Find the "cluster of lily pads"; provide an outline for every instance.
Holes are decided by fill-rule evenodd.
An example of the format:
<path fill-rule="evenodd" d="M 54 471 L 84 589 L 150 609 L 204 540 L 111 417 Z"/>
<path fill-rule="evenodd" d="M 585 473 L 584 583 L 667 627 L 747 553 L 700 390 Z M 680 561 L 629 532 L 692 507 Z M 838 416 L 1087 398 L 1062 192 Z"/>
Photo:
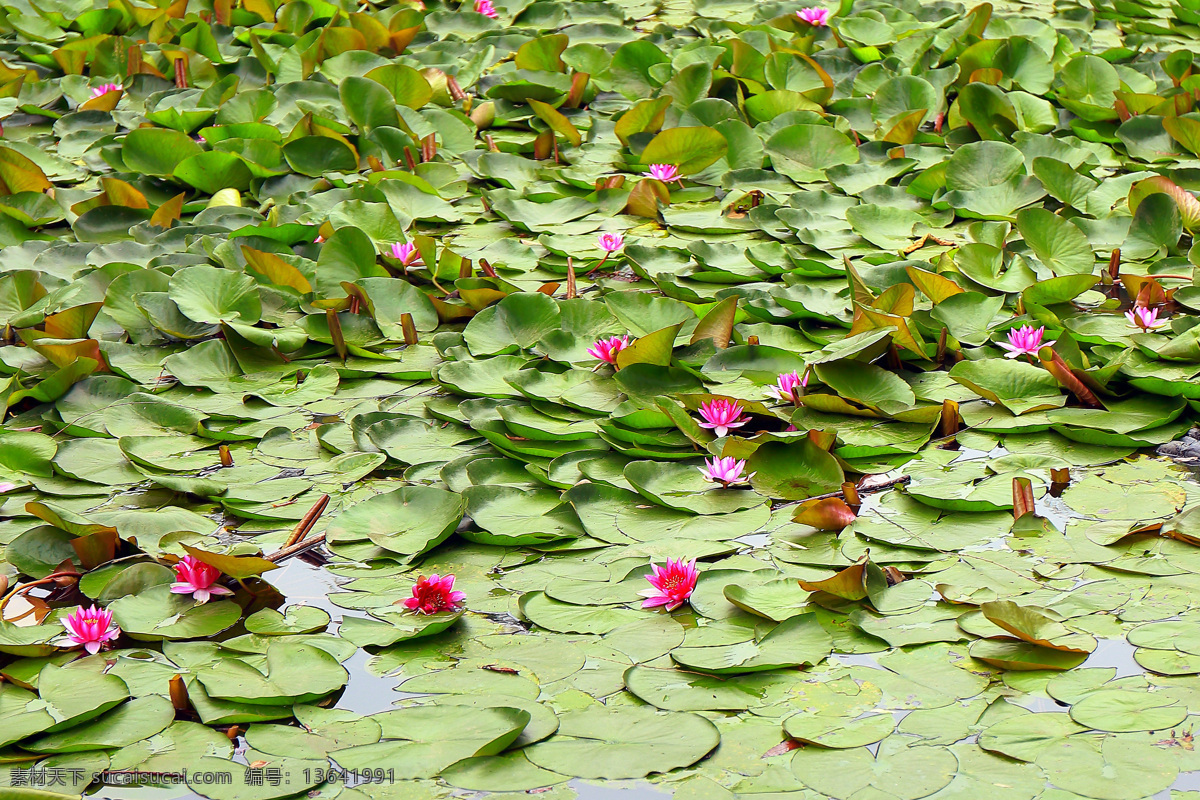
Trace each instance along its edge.
<path fill-rule="evenodd" d="M 367 6 L 342 0 L 0 0 L 0 798 L 102 793 L 134 774 L 212 800 L 448 798 L 470 792 L 586 796 L 585 782 L 647 781 L 682 798 L 1105 800 L 1186 799 L 1200 686 L 1198 486 L 1186 466 L 1152 455 L 1200 421 L 1199 227 L 1200 8 L 1194 0 L 1079 3 L 844 0 L 837 7 L 749 1 L 388 0 Z"/>

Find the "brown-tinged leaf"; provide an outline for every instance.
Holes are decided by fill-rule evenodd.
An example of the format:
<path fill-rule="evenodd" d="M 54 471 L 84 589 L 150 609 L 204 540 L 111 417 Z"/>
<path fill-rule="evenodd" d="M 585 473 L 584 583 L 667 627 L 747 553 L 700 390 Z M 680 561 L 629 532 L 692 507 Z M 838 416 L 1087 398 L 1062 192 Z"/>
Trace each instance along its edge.
<path fill-rule="evenodd" d="M 718 303 L 704 315 L 698 324 L 690 341 L 693 345 L 705 339 L 711 339 L 717 349 L 724 349 L 728 347 L 732 333 L 737 311 L 737 295 L 731 295 Z"/>
<path fill-rule="evenodd" d="M 860 600 L 867 597 L 866 579 L 866 570 L 869 558 L 865 555 L 852 565 L 843 569 L 833 576 L 824 580 L 813 582 L 799 580 L 800 586 L 807 591 L 813 592 L 820 591 L 849 600 Z"/>
<path fill-rule="evenodd" d="M 797 741 L 789 739 L 771 748 L 763 754 L 762 758 L 769 758 L 787 753 L 799 748 L 802 745 Z"/>
<path fill-rule="evenodd" d="M 272 285 L 282 288 L 290 289 L 300 294 L 307 294 L 313 291 L 310 281 L 297 269 L 275 254 L 254 249 L 244 245 L 241 249 L 250 271 L 266 279 Z"/>
<path fill-rule="evenodd" d="M 952 281 L 938 274 L 910 266 L 906 268 L 906 272 L 913 284 L 936 305 L 952 296 L 965 291 Z"/>
<path fill-rule="evenodd" d="M 793 521 L 825 531 L 840 531 L 856 519 L 856 514 L 841 498 L 834 497 L 817 500 L 809 500 L 799 505 L 793 516 Z"/>
<path fill-rule="evenodd" d="M 92 570 L 111 561 L 115 556 L 118 543 L 117 531 L 113 529 L 71 539 L 70 543 L 77 555 L 83 568 L 87 570 Z"/>
<path fill-rule="evenodd" d="M 157 227 L 170 228 L 172 223 L 180 219 L 186 194 L 180 193 L 165 202 L 157 208 L 151 217 L 150 224 Z"/>
<path fill-rule="evenodd" d="M 216 568 L 229 577 L 239 580 L 258 576 L 270 570 L 278 569 L 279 565 L 260 557 L 254 556 L 233 556 L 208 552 L 185 544 L 183 548 L 193 557 Z"/>
<path fill-rule="evenodd" d="M 670 205 L 670 191 L 662 182 L 654 179 L 646 178 L 638 182 L 630 193 L 623 213 L 653 219 L 658 217 L 659 211 L 659 205 Z"/>

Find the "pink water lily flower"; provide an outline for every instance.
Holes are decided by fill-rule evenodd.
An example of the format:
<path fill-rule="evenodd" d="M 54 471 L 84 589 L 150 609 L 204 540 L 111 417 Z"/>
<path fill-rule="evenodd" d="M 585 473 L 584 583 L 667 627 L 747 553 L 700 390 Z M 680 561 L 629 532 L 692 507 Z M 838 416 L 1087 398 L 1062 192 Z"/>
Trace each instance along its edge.
<path fill-rule="evenodd" d="M 1034 329 L 1030 324 L 1008 331 L 1008 343 L 999 343 L 1000 347 L 1010 352 L 1005 353 L 1007 358 L 1017 358 L 1022 355 L 1036 356 L 1040 348 L 1051 346 L 1057 341 L 1043 342 L 1045 326 Z"/>
<path fill-rule="evenodd" d="M 743 477 L 742 474 L 746 466 L 747 461 L 737 459 L 733 457 L 705 459 L 705 467 L 698 468 L 701 473 L 707 481 L 718 483 L 725 487 L 735 484 L 748 482 L 757 473 L 751 473 Z"/>
<path fill-rule="evenodd" d="M 624 244 L 624 238 L 622 234 L 604 233 L 598 237 L 598 246 L 607 253 L 612 253 L 621 250 Z"/>
<path fill-rule="evenodd" d="M 777 383 L 766 388 L 766 394 L 776 400 L 798 404 L 808 383 L 809 375 L 807 369 L 802 378 L 797 371 L 781 374 L 777 378 Z"/>
<path fill-rule="evenodd" d="M 113 83 L 106 83 L 92 89 L 92 98 L 98 98 L 110 92 L 118 92 L 123 90 L 123 86 L 121 84 Z"/>
<path fill-rule="evenodd" d="M 412 588 L 412 597 L 402 600 L 405 607 L 418 613 L 426 615 L 449 611 L 457 611 L 467 595 L 463 592 L 454 590 L 455 575 L 440 576 L 436 573 L 427 577 L 420 577 Z"/>
<path fill-rule="evenodd" d="M 497 19 L 499 15 L 495 9 L 491 0 L 476 0 L 474 6 L 475 11 L 491 19 Z"/>
<path fill-rule="evenodd" d="M 615 364 L 617 353 L 630 346 L 629 335 L 622 335 L 599 340 L 586 352 L 592 357 L 609 364 Z"/>
<path fill-rule="evenodd" d="M 664 605 L 667 611 L 672 611 L 684 604 L 693 593 L 698 577 L 695 558 L 687 563 L 683 559 L 673 560 L 668 558 L 664 568 L 651 563 L 652 574 L 645 577 L 652 587 L 638 593 L 645 598 L 641 608 L 651 608 Z"/>
<path fill-rule="evenodd" d="M 1134 308 L 1125 312 L 1125 315 L 1131 327 L 1139 329 L 1143 331 L 1151 331 L 1161 327 L 1167 324 L 1166 319 L 1158 320 L 1159 309 L 1150 309 L 1140 306 Z"/>
<path fill-rule="evenodd" d="M 669 164 L 651 164 L 647 172 L 642 173 L 643 177 L 647 177 L 659 180 L 665 183 L 678 182 L 682 185 L 682 180 L 677 167 Z"/>
<path fill-rule="evenodd" d="M 821 27 L 826 26 L 831 13 L 828 9 L 813 7 L 807 7 L 796 12 L 796 15 L 803 21 L 814 27 Z"/>
<path fill-rule="evenodd" d="M 66 639 L 76 645 L 82 645 L 88 653 L 94 655 L 107 646 L 107 643 L 119 636 L 121 632 L 119 627 L 112 623 L 112 612 L 94 605 L 89 608 L 77 607 L 76 611 L 61 621 L 68 635 Z"/>
<path fill-rule="evenodd" d="M 207 603 L 212 596 L 227 596 L 235 594 L 229 589 L 216 584 L 222 573 L 216 568 L 190 555 L 180 560 L 175 566 L 176 582 L 171 585 L 171 592 L 179 594 L 191 594 L 194 600 L 201 604 Z"/>
<path fill-rule="evenodd" d="M 415 245 L 408 243 L 394 243 L 391 247 L 391 253 L 392 257 L 400 261 L 402 265 L 406 267 L 421 261 L 420 255 Z"/>
<path fill-rule="evenodd" d="M 0 482 L 0 494 L 7 493 L 13 491 L 16 487 L 15 483 L 4 481 L 6 482 Z"/>
<path fill-rule="evenodd" d="M 715 399 L 706 403 L 702 403 L 699 408 L 699 413 L 704 421 L 699 423 L 701 427 L 713 430 L 714 434 L 719 437 L 725 436 L 729 430 L 743 426 L 749 420 L 749 416 L 741 416 L 743 409 L 739 401 L 732 401 L 724 399 Z"/>

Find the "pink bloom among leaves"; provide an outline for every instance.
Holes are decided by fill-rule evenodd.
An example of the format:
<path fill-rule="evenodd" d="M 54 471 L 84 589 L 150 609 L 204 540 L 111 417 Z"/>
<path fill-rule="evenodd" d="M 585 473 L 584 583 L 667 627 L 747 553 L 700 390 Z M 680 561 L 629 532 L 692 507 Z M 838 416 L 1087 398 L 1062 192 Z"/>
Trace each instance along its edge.
<path fill-rule="evenodd" d="M 701 427 L 713 430 L 714 434 L 719 437 L 725 436 L 732 429 L 740 427 L 749 421 L 749 417 L 741 416 L 743 409 L 740 402 L 723 399 L 715 399 L 706 403 L 702 403 L 699 408 L 699 413 L 704 421 L 699 423 Z"/>
<path fill-rule="evenodd" d="M 642 173 L 643 176 L 659 180 L 665 183 L 678 181 L 682 186 L 682 180 L 677 167 L 669 164 L 651 164 L 647 172 Z"/>
<path fill-rule="evenodd" d="M 1158 319 L 1159 309 L 1150 309 L 1140 306 L 1136 307 L 1124 313 L 1131 327 L 1139 329 L 1143 331 L 1151 331 L 1161 327 L 1167 324 L 1165 319 L 1162 320 Z"/>
<path fill-rule="evenodd" d="M 767 387 L 766 392 L 769 396 L 781 402 L 787 402 L 799 404 L 804 390 L 807 386 L 809 374 L 806 370 L 802 378 L 796 370 L 792 372 L 780 374 L 775 385 Z"/>
<path fill-rule="evenodd" d="M 1052 346 L 1056 341 L 1043 342 L 1045 327 L 1040 327 L 1036 329 L 1029 325 L 1007 331 L 1008 343 L 999 343 L 1000 347 L 1008 351 L 1006 357 L 1012 359 L 1024 355 L 1036 356 L 1040 348 Z"/>
<path fill-rule="evenodd" d="M 121 84 L 111 83 L 106 83 L 92 89 L 92 98 L 98 98 L 110 92 L 118 92 L 123 90 L 123 86 Z"/>
<path fill-rule="evenodd" d="M 67 639 L 75 645 L 82 645 L 88 653 L 94 655 L 106 646 L 108 642 L 118 637 L 122 631 L 112 623 L 112 612 L 94 605 L 89 608 L 79 606 L 75 612 L 61 621 L 68 634 Z"/>
<path fill-rule="evenodd" d="M 0 482 L 0 494 L 8 493 L 17 488 L 15 483 L 4 481 L 6 482 Z"/>
<path fill-rule="evenodd" d="M 630 345 L 628 334 L 599 340 L 586 352 L 592 357 L 609 364 L 615 364 L 617 354 Z"/>
<path fill-rule="evenodd" d="M 718 457 L 705 460 L 705 467 L 698 468 L 706 480 L 728 487 L 734 484 L 747 482 L 757 473 L 751 473 L 743 477 L 743 473 L 747 461 L 736 459 L 731 456 L 722 458 Z"/>
<path fill-rule="evenodd" d="M 454 590 L 455 575 L 440 576 L 436 573 L 426 577 L 420 577 L 412 588 L 412 597 L 403 600 L 403 606 L 420 614 L 432 614 L 458 611 L 466 596 L 463 592 Z"/>
<path fill-rule="evenodd" d="M 826 26 L 831 13 L 828 9 L 813 7 L 807 7 L 796 12 L 797 16 L 803 21 L 814 27 L 821 27 Z"/>
<path fill-rule="evenodd" d="M 640 591 L 640 595 L 646 598 L 642 604 L 642 608 L 651 608 L 664 605 L 667 611 L 672 611 L 684 604 L 692 594 L 695 588 L 698 576 L 695 559 L 685 563 L 682 559 L 676 560 L 668 559 L 664 568 L 651 563 L 652 574 L 645 576 L 653 588 Z"/>
<path fill-rule="evenodd" d="M 612 253 L 621 250 L 624 244 L 624 239 L 622 234 L 604 233 L 598 237 L 598 246 L 607 253 Z"/>
<path fill-rule="evenodd" d="M 176 582 L 171 585 L 171 593 L 184 594 L 191 594 L 199 604 L 205 604 L 213 596 L 228 596 L 234 594 L 230 589 L 215 584 L 222 575 L 218 569 L 189 555 L 180 560 L 175 566 Z"/>
<path fill-rule="evenodd" d="M 400 261 L 406 267 L 421 261 L 420 255 L 415 245 L 408 243 L 394 243 L 391 248 L 391 253 L 392 257 Z"/>
<path fill-rule="evenodd" d="M 474 6 L 475 11 L 491 19 L 497 19 L 499 15 L 495 9 L 491 0 L 476 0 Z"/>

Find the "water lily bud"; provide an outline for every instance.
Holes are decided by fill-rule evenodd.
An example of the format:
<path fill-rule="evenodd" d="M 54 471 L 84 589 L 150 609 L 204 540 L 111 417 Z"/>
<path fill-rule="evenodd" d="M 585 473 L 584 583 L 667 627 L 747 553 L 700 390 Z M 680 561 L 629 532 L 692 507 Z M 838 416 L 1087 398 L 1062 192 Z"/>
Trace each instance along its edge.
<path fill-rule="evenodd" d="M 472 109 L 470 113 L 470 119 L 476 125 L 477 129 L 483 130 L 491 127 L 495 119 L 495 104 L 491 101 L 486 101 Z"/>
<path fill-rule="evenodd" d="M 79 576 L 74 570 L 75 568 L 69 559 L 65 559 L 56 568 L 55 572 L 63 573 L 52 579 L 55 586 L 62 588 L 68 588 L 74 586 L 78 582 Z"/>
<path fill-rule="evenodd" d="M 169 690 L 170 698 L 175 709 L 180 712 L 189 712 L 192 708 L 187 688 L 185 683 L 181 674 L 176 674 L 169 680 Z"/>

